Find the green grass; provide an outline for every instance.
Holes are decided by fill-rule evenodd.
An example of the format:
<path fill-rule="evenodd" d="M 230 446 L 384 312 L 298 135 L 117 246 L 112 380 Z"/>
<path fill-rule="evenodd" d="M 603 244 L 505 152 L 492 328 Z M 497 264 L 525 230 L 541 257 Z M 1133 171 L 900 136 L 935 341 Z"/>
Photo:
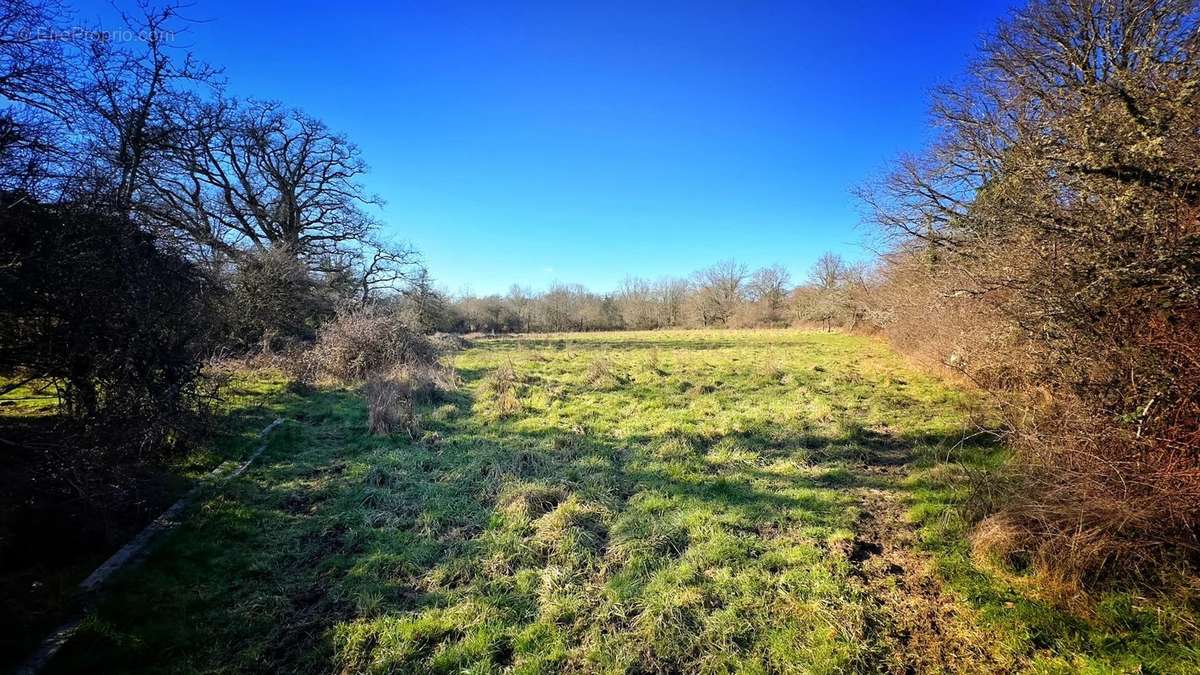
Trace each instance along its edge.
<path fill-rule="evenodd" d="M 971 565 L 952 506 L 962 498 L 957 461 L 978 467 L 998 463 L 1003 451 L 976 440 L 961 444 L 978 403 L 973 395 L 915 371 L 876 340 L 788 330 L 585 334 L 485 341 L 455 357 L 463 387 L 421 410 L 422 438 L 367 436 L 364 406 L 354 392 L 326 388 L 301 397 L 270 381 L 243 395 L 271 401 L 264 415 L 285 414 L 293 420 L 276 432 L 259 464 L 207 501 L 142 568 L 124 576 L 53 666 L 62 673 L 95 670 L 357 672 L 835 672 L 884 670 L 904 661 L 894 615 L 869 593 L 854 553 L 863 495 L 877 490 L 910 510 L 920 545 L 946 581 L 937 601 L 956 605 L 967 623 L 948 627 L 937 639 L 972 643 L 1005 668 L 1049 671 L 1150 669 L 1181 672 L 1200 664 L 1184 614 L 1150 614 L 1112 597 L 1109 617 L 1077 620 L 1022 592 L 1016 582 L 983 572 Z M 898 451 L 911 462 L 894 473 L 863 468 Z"/>
<path fill-rule="evenodd" d="M 287 408 L 304 402 L 286 391 L 287 381 L 281 377 L 260 373 L 235 375 L 223 389 L 223 396 L 213 412 L 217 431 L 204 445 L 187 449 L 164 467 L 121 467 L 105 479 L 135 484 L 131 491 L 145 501 L 139 514 L 108 508 L 102 503 L 86 511 L 93 520 L 80 519 L 74 528 L 65 515 L 52 523 L 37 523 L 48 534 L 38 539 L 36 534 L 15 528 L 8 518 L 26 504 L 41 505 L 41 518 L 54 509 L 54 499 L 64 499 L 46 486 L 28 482 L 41 471 L 62 470 L 56 461 L 0 444 L 4 452 L 0 460 L 0 535 L 4 539 L 0 557 L 0 609 L 0 669 L 18 663 L 58 624 L 73 601 L 79 582 L 111 555 L 115 548 L 135 535 L 146 523 L 219 465 L 243 459 L 258 445 L 257 432 Z M 36 425 L 39 432 L 52 432 L 57 419 L 57 395 L 52 385 L 33 382 L 0 396 L 0 424 L 17 428 Z M 40 555 L 21 555 L 28 549 L 39 551 Z M 114 543 L 105 547 L 106 538 Z"/>
<path fill-rule="evenodd" d="M 39 381 L 22 383 L 13 389 L 0 395 L 0 418 L 40 417 L 53 414 L 57 408 L 57 393 L 50 385 Z M 0 376 L 0 387 L 8 385 L 10 380 Z"/>

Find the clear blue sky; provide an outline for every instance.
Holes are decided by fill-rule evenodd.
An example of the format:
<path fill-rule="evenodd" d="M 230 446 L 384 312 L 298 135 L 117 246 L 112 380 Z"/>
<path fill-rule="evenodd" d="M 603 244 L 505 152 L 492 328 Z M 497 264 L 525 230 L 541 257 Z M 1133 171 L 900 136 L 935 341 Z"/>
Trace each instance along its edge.
<path fill-rule="evenodd" d="M 682 275 L 729 256 L 753 266 L 781 262 L 799 276 L 825 249 L 865 258 L 857 206 L 849 190 L 882 170 L 889 159 L 924 142 L 930 87 L 961 75 L 979 40 L 1012 5 L 998 0 L 897 2 L 616 2 L 612 1 L 355 3 L 195 0 L 187 15 L 209 21 L 193 26 L 185 40 L 202 59 L 224 66 L 232 94 L 282 100 L 320 117 L 358 142 L 372 168 L 367 186 L 389 202 L 380 215 L 389 235 L 410 241 L 422 251 L 435 278 L 450 290 L 502 291 L 516 281 L 539 289 L 554 280 L 583 283 L 596 290 L 610 290 L 624 275 Z M 104 18 L 112 13 L 104 0 L 83 0 L 76 4 L 84 18 Z"/>

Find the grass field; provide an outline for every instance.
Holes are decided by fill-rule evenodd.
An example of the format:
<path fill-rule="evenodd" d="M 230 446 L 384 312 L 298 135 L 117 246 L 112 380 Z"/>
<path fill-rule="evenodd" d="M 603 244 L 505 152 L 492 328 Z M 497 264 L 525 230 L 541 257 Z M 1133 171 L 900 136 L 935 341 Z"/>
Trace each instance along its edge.
<path fill-rule="evenodd" d="M 407 672 L 581 672 L 1112 671 L 1183 672 L 1200 666 L 1194 614 L 1129 595 L 1105 596 L 1085 620 L 1058 611 L 1015 578 L 973 566 L 954 507 L 964 496 L 963 478 L 998 464 L 1004 452 L 977 433 L 978 403 L 971 394 L 911 368 L 878 342 L 863 338 L 789 330 L 581 334 L 482 341 L 454 358 L 463 386 L 422 409 L 419 438 L 367 436 L 363 403 L 353 392 L 328 388 L 304 393 L 266 376 L 242 391 L 289 417 L 257 466 L 205 502 L 144 566 L 124 576 L 51 668 L 60 672 L 120 671 Z"/>

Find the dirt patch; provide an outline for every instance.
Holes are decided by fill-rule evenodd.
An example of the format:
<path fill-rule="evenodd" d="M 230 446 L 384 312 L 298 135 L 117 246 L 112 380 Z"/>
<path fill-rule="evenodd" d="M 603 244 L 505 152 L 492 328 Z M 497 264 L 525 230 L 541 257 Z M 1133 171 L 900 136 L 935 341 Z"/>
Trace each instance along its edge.
<path fill-rule="evenodd" d="M 998 661 L 987 634 L 980 629 L 970 609 L 945 592 L 929 558 L 916 549 L 914 528 L 905 520 L 902 502 L 894 489 L 863 488 L 856 491 L 862 510 L 847 554 L 871 607 L 868 617 L 868 636 L 878 661 L 871 666 L 890 673 L 961 672 L 1005 672 L 1013 669 L 1014 664 Z M 886 453 L 882 463 L 864 465 L 865 472 L 874 476 L 900 478 L 905 472 L 904 463 L 896 453 Z"/>

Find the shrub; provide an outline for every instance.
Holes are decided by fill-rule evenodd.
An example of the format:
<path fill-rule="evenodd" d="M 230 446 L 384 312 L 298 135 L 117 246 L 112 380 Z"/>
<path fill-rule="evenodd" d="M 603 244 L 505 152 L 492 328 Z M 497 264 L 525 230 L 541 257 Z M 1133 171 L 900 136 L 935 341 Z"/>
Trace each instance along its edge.
<path fill-rule="evenodd" d="M 1126 3 L 1032 3 L 1001 25 L 963 85 L 941 91 L 933 111 L 942 134 L 927 153 L 905 161 L 866 197 L 876 221 L 898 240 L 888 270 L 884 328 L 896 343 L 936 357 L 994 392 L 1007 417 L 1014 456 L 997 518 L 1016 534 L 980 536 L 995 548 L 1013 547 L 1027 551 L 1033 563 L 1070 582 L 1096 581 L 1114 574 L 1143 577 L 1182 559 L 1200 566 L 1200 262 L 1200 186 L 1195 159 L 1200 152 L 1200 83 L 1195 2 L 1136 2 Z M 1079 67 L 1080 43 L 1090 66 Z"/>
<path fill-rule="evenodd" d="M 221 291 L 215 304 L 216 314 L 221 326 L 222 343 L 237 352 L 260 351 L 267 354 L 312 340 L 317 326 L 334 315 L 335 302 L 302 262 L 290 251 L 284 248 L 272 248 L 261 251 L 245 253 L 220 281 Z"/>
<path fill-rule="evenodd" d="M 398 365 L 386 371 L 368 374 L 362 390 L 368 409 L 368 427 L 372 434 L 387 434 L 402 430 L 407 431 L 414 440 L 420 436 L 414 406 L 419 403 L 434 403 L 443 392 L 455 390 L 458 383 L 454 371 L 436 363 Z M 456 410 L 455 405 L 442 406 L 434 411 L 435 418 L 445 419 Z"/>
<path fill-rule="evenodd" d="M 407 381 L 385 376 L 372 376 L 366 382 L 363 388 L 363 393 L 367 404 L 369 432 L 375 435 L 386 435 L 402 430 L 406 431 L 412 439 L 416 439 L 417 429 L 413 407 L 412 393 Z"/>
<path fill-rule="evenodd" d="M 585 375 L 585 382 L 594 389 L 612 389 L 620 386 L 628 381 L 627 376 L 618 370 L 615 364 L 608 357 L 598 357 L 591 362 Z"/>
<path fill-rule="evenodd" d="M 193 433 L 206 395 L 199 373 L 209 334 L 205 300 L 207 287 L 194 268 L 180 256 L 164 249 L 128 219 L 101 212 L 64 207 L 41 206 L 24 199 L 0 201 L 0 349 L 0 374 L 22 381 L 37 380 L 54 385 L 59 394 L 61 411 L 70 421 L 78 442 L 103 454 L 120 454 L 136 459 L 171 448 Z"/>
<path fill-rule="evenodd" d="M 346 382 L 362 382 L 373 374 L 388 373 L 401 366 L 416 368 L 431 368 L 437 361 L 439 351 L 428 337 L 414 330 L 402 314 L 382 310 L 373 306 L 344 310 L 318 331 L 316 342 L 306 355 L 305 364 L 311 377 Z"/>

